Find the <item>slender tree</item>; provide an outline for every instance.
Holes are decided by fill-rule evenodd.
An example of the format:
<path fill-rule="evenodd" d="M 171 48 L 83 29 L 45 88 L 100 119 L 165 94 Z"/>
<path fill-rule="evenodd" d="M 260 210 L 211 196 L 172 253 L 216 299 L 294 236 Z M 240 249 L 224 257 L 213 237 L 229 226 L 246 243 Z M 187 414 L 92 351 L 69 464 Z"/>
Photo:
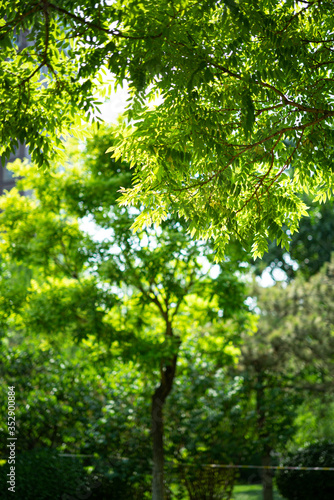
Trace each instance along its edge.
<path fill-rule="evenodd" d="M 257 330 L 251 336 L 245 335 L 238 367 L 238 371 L 244 378 L 243 388 L 246 398 L 253 398 L 256 418 L 253 424 L 253 430 L 261 455 L 263 466 L 271 466 L 271 456 L 273 451 L 284 451 L 287 442 L 293 439 L 296 428 L 294 424 L 300 405 L 311 398 L 317 401 L 322 394 L 331 400 L 333 392 L 333 354 L 334 345 L 331 330 L 333 310 L 333 264 L 327 263 L 321 271 L 307 280 L 301 274 L 286 287 L 279 284 L 267 289 L 257 288 L 257 300 L 256 305 L 259 316 Z M 272 474 L 270 470 L 263 469 L 263 500 L 273 500 Z"/>
<path fill-rule="evenodd" d="M 19 310 L 23 321 L 28 329 L 41 332 L 62 331 L 81 339 L 91 335 L 107 344 L 110 350 L 127 359 L 136 360 L 156 375 L 155 387 L 152 391 L 151 416 L 153 454 L 153 500 L 164 499 L 164 452 L 163 441 L 164 405 L 172 389 L 175 377 L 180 343 L 187 329 L 178 325 L 178 317 L 187 316 L 190 329 L 193 313 L 187 302 L 191 296 L 201 295 L 202 321 L 207 321 L 206 317 L 231 314 L 231 306 L 243 308 L 243 286 L 232 273 L 239 265 L 231 259 L 228 263 L 219 265 L 216 279 L 210 276 L 213 258 L 211 248 L 205 243 L 194 243 L 179 221 L 168 218 L 157 231 L 147 228 L 134 235 L 130 227 L 139 213 L 114 204 L 120 185 L 127 186 L 132 181 L 127 165 L 119 161 L 109 160 L 108 166 L 100 161 L 112 131 L 108 128 L 90 141 L 80 161 L 64 172 L 54 166 L 45 174 L 28 164 L 18 165 L 13 170 L 24 178 L 18 182 L 18 188 L 1 198 L 2 250 L 7 257 L 30 266 L 33 275 L 26 297 Z M 89 217 L 96 230 L 105 231 L 103 237 L 95 239 L 83 231 Z M 34 190 L 31 198 L 22 197 L 18 191 L 23 188 Z M 78 216 L 83 218 L 80 226 Z M 228 295 L 221 291 L 228 289 Z"/>

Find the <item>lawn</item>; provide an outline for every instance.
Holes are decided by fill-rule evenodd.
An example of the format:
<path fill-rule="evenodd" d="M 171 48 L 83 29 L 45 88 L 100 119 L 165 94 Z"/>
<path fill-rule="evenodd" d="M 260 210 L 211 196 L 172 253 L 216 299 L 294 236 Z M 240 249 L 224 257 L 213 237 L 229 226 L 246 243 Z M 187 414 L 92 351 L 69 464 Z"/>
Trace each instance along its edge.
<path fill-rule="evenodd" d="M 262 500 L 263 496 L 262 495 L 262 485 L 239 485 L 234 488 L 234 491 L 232 499 L 235 500 Z M 274 500 L 284 500 L 276 490 L 274 496 Z"/>

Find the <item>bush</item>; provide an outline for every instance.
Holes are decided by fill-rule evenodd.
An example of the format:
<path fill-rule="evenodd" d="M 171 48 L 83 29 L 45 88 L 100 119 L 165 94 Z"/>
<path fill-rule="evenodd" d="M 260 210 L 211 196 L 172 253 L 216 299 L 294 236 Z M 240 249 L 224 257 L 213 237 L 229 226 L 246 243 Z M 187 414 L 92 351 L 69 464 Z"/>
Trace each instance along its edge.
<path fill-rule="evenodd" d="M 21 453 L 16 456 L 15 463 L 15 494 L 8 490 L 9 484 L 7 483 L 9 470 L 8 463 L 0 468 L 0 482 L 7 485 L 3 489 L 1 499 L 6 500 L 14 497 L 19 500 L 66 500 L 79 498 L 92 487 L 92 482 L 84 469 L 82 464 L 79 460 L 65 457 L 60 457 L 56 451 L 49 449 L 37 448 L 32 450 Z"/>
<path fill-rule="evenodd" d="M 334 497 L 334 471 L 294 470 L 279 470 L 276 477 L 276 482 L 279 492 L 288 500 L 327 500 Z M 289 454 L 283 462 L 283 466 L 320 467 L 334 467 L 334 443 L 324 442 L 313 444 L 299 450 L 295 453 Z"/>
<path fill-rule="evenodd" d="M 97 471 L 89 474 L 80 459 L 76 458 L 60 456 L 56 450 L 44 448 L 36 448 L 32 450 L 17 454 L 15 461 L 15 493 L 8 490 L 9 470 L 8 463 L 0 467 L 0 484 L 6 485 L 1 493 L 1 500 L 12 500 L 15 496 L 15 500 L 81 500 L 85 499 L 94 500 L 126 500 L 130 498 L 134 500 L 142 500 L 147 497 L 150 486 L 150 477 L 146 478 L 142 470 L 136 475 L 130 466 L 108 467 L 106 463 L 97 467 Z"/>
<path fill-rule="evenodd" d="M 182 473 L 182 478 L 189 495 L 190 500 L 229 500 L 232 496 L 234 484 L 237 476 L 236 470 L 230 469 L 222 469 L 206 467 L 196 467 L 192 468 L 183 468 Z"/>

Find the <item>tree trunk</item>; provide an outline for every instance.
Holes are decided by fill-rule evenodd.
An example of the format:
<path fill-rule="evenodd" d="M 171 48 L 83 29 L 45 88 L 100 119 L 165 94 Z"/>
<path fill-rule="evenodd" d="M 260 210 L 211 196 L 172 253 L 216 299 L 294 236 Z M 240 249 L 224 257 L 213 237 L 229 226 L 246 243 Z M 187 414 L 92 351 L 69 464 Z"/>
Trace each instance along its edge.
<path fill-rule="evenodd" d="M 164 458 L 163 435 L 163 403 L 157 394 L 159 387 L 155 392 L 152 399 L 152 427 L 153 449 L 153 470 L 152 493 L 152 500 L 164 500 L 165 497 L 164 492 Z"/>
<path fill-rule="evenodd" d="M 262 462 L 262 466 L 267 467 L 271 465 L 271 460 L 270 453 L 272 448 L 263 442 L 268 439 L 268 433 L 265 426 L 266 422 L 265 403 L 265 396 L 264 375 L 260 367 L 258 367 L 257 372 L 256 404 L 257 410 L 257 421 L 259 438 L 262 442 L 263 449 Z M 273 500 L 273 491 L 272 470 L 264 468 L 262 470 L 263 500 Z"/>
<path fill-rule="evenodd" d="M 272 471 L 273 470 L 269 469 L 264 468 L 266 469 L 262 469 L 262 474 L 263 496 L 263 500 L 273 500 L 273 482 Z M 267 467 L 271 465 L 271 460 L 270 453 L 268 453 L 262 457 L 262 466 L 263 466 Z"/>
<path fill-rule="evenodd" d="M 160 384 L 155 391 L 152 398 L 152 407 L 151 418 L 152 428 L 153 450 L 153 470 L 152 493 L 152 500 L 165 500 L 164 475 L 164 468 L 163 423 L 163 409 L 166 399 L 172 388 L 176 367 L 177 355 L 175 355 L 168 363 L 161 367 L 161 375 Z"/>

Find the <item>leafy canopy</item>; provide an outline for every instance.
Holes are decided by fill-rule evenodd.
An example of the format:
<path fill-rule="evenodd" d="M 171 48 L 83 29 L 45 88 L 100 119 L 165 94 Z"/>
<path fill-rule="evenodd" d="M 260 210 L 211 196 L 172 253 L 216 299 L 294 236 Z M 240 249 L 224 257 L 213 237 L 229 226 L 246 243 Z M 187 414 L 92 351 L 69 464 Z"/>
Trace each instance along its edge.
<path fill-rule="evenodd" d="M 253 254 L 257 257 L 266 251 L 268 238 L 287 246 L 289 238 L 284 227 L 296 232 L 301 215 L 307 215 L 307 208 L 300 198 L 300 193 L 309 192 L 312 199 L 323 201 L 332 193 L 334 154 L 332 71 L 334 59 L 332 48 L 334 24 L 331 2 L 322 1 L 266 0 L 175 1 L 151 0 L 115 2 L 85 0 L 45 2 L 2 2 L 0 37 L 2 70 L 0 80 L 2 91 L 1 124 L 2 152 L 7 155 L 15 143 L 10 137 L 28 141 L 33 161 L 46 165 L 59 146 L 62 133 L 75 133 L 74 126 L 83 117 L 91 116 L 98 105 L 92 91 L 102 85 L 101 69 L 106 66 L 121 85 L 125 78 L 129 84 L 131 96 L 126 121 L 120 134 L 116 155 L 123 155 L 135 168 L 136 184 L 123 195 L 123 204 L 143 203 L 146 211 L 138 224 L 160 222 L 171 211 L 186 219 L 194 237 L 214 237 L 219 257 L 231 235 L 235 235 L 244 242 L 251 241 Z M 14 34 L 21 29 L 29 30 L 30 46 L 18 53 Z M 161 95 L 161 104 L 153 105 L 147 102 L 156 95 Z M 41 86 L 41 70 L 45 82 Z"/>
<path fill-rule="evenodd" d="M 162 223 L 160 229 L 146 228 L 134 233 L 130 228 L 139 211 L 119 206 L 116 202 L 120 185 L 131 186 L 131 174 L 126 163 L 103 156 L 113 132 L 111 127 L 102 127 L 86 144 L 85 151 L 80 154 L 75 147 L 71 153 L 71 162 L 65 169 L 53 164 L 45 174 L 29 163 L 17 161 L 9 167 L 18 178 L 17 186 L 0 198 L 1 215 L 0 246 L 2 254 L 0 269 L 0 289 L 4 290 L 3 304 L 8 307 L 0 315 L 0 324 L 5 332 L 12 325 L 23 325 L 29 334 L 35 332 L 51 334 L 59 332 L 94 343 L 96 339 L 103 341 L 112 355 L 140 361 L 150 369 L 178 349 L 179 339 L 191 334 L 190 324 L 213 322 L 221 323 L 235 317 L 241 323 L 247 318 L 247 309 L 244 303 L 245 283 L 237 276 L 246 267 L 240 268 L 237 259 L 231 255 L 228 262 L 213 266 L 213 251 L 207 243 L 193 242 L 180 223 L 171 217 Z M 89 223 L 94 224 L 95 237 L 90 233 Z M 22 196 L 20 192 L 31 191 L 31 197 Z M 210 274 L 211 269 L 215 271 L 214 278 Z"/>

